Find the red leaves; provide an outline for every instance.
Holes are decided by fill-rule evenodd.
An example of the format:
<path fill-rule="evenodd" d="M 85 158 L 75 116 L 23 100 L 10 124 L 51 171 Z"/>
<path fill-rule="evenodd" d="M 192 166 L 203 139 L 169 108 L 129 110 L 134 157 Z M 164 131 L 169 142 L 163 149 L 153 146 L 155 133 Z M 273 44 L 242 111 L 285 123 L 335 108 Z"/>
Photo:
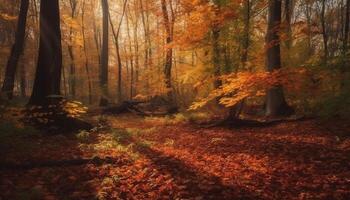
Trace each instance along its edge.
<path fill-rule="evenodd" d="M 85 147 L 80 150 L 75 147 L 71 138 L 61 138 L 55 148 L 48 148 L 47 143 L 56 142 L 48 137 L 32 139 L 40 139 L 43 149 L 34 153 L 36 159 L 50 155 L 58 159 L 60 155 L 79 157 L 93 154 L 102 157 L 110 156 L 115 159 L 126 160 L 123 165 L 105 164 L 98 166 L 92 164 L 76 167 L 65 167 L 41 169 L 11 173 L 5 173 L 1 178 L 0 189 L 9 193 L 0 194 L 8 199 L 13 199 L 16 190 L 25 191 L 34 187 L 48 199 L 60 199 L 64 198 L 81 199 L 97 198 L 112 199 L 259 199 L 299 199 L 303 198 L 314 199 L 343 199 L 350 194 L 349 151 L 349 138 L 339 141 L 312 122 L 299 122 L 278 125 L 274 127 L 232 130 L 222 129 L 195 129 L 185 124 L 173 124 L 159 127 L 150 134 L 135 134 L 131 141 L 135 147 L 144 140 L 153 141 L 155 145 L 132 148 L 125 152 L 113 146 L 104 149 L 92 148 L 94 145 L 109 144 L 113 139 L 108 132 L 95 135 L 91 134 L 96 140 L 88 140 L 99 144 L 88 143 L 90 148 Z M 141 118 L 109 118 L 115 128 L 129 128 L 146 130 L 154 125 L 152 121 L 141 121 Z M 139 154 L 136 159 L 132 158 L 132 154 Z M 171 146 L 165 141 L 173 141 Z M 6 153 L 11 156 L 11 152 Z"/>

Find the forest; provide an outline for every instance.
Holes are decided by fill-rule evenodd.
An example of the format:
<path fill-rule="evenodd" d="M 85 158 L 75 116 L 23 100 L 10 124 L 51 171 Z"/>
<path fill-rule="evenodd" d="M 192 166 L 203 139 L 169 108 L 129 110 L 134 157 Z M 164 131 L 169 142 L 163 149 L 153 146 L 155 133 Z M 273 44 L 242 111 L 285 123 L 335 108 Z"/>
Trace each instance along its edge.
<path fill-rule="evenodd" d="M 63 199 L 130 200 L 222 200 L 247 199 L 256 200 L 303 199 L 346 200 L 350 197 L 350 0 L 0 0 L 0 200 L 59 200 Z"/>

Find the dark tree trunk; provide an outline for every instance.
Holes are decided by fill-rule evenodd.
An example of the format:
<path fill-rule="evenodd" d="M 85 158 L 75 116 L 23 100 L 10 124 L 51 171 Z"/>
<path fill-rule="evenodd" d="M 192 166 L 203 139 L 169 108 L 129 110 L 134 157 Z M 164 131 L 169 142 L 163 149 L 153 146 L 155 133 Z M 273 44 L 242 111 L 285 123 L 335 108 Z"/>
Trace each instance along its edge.
<path fill-rule="evenodd" d="M 60 91 L 61 74 L 62 66 L 62 51 L 61 38 L 60 23 L 59 4 L 59 0 L 41 0 L 40 9 L 40 36 L 39 53 L 37 66 L 33 89 L 32 95 L 29 102 L 30 105 L 46 105 L 52 103 L 50 100 L 52 96 L 57 96 L 61 94 Z"/>
<path fill-rule="evenodd" d="M 268 23 L 267 33 L 266 37 L 267 55 L 267 70 L 270 72 L 277 70 L 281 68 L 281 60 L 280 39 L 279 34 L 281 22 L 281 0 L 269 0 Z M 275 117 L 289 115 L 291 114 L 292 110 L 287 104 L 284 96 L 283 87 L 281 86 L 275 86 L 267 91 L 266 110 L 266 115 L 270 117 Z"/>
<path fill-rule="evenodd" d="M 344 53 L 346 53 L 348 49 L 349 40 L 349 36 L 350 20 L 350 0 L 347 0 L 346 7 L 345 21 L 344 34 Z"/>
<path fill-rule="evenodd" d="M 166 56 L 164 68 L 165 82 L 166 87 L 167 91 L 167 95 L 169 99 L 170 102 L 173 103 L 173 96 L 171 80 L 172 62 L 173 54 L 173 50 L 171 47 L 167 47 L 166 52 Z M 165 29 L 166 31 L 166 44 L 169 45 L 173 42 L 173 27 L 174 17 L 175 16 L 171 15 L 171 21 L 170 19 L 166 2 L 165 0 L 162 0 L 161 3 L 163 17 Z"/>
<path fill-rule="evenodd" d="M 25 33 L 27 17 L 28 10 L 29 4 L 29 0 L 21 0 L 21 4 L 19 16 L 18 21 L 16 34 L 15 38 L 15 42 L 12 48 L 11 52 L 6 68 L 5 77 L 2 88 L 2 92 L 6 95 L 8 99 L 12 99 L 13 95 L 14 84 L 16 71 L 17 70 L 18 62 L 20 57 L 23 52 L 23 48 L 25 40 Z"/>
<path fill-rule="evenodd" d="M 74 99 L 76 95 L 76 77 L 75 79 L 76 74 L 75 60 L 73 49 L 73 47 L 72 45 L 68 45 L 68 51 L 71 61 L 69 71 L 69 82 L 70 94 Z"/>
<path fill-rule="evenodd" d="M 221 73 L 220 56 L 220 43 L 219 45 L 220 29 L 217 27 L 213 27 L 212 32 L 212 49 L 213 53 L 212 57 L 214 70 L 215 81 L 214 82 L 214 88 L 219 88 L 222 84 L 222 83 L 219 78 L 220 78 Z"/>
<path fill-rule="evenodd" d="M 102 0 L 102 4 L 103 22 L 103 33 L 102 42 L 100 72 L 100 81 L 101 95 L 100 106 L 104 106 L 109 103 L 108 102 L 108 62 L 109 58 L 108 45 L 108 38 L 109 32 L 108 28 L 109 24 L 109 16 L 108 14 L 109 10 L 108 1 L 106 0 Z"/>
<path fill-rule="evenodd" d="M 243 48 L 241 58 L 242 67 L 245 68 L 246 68 L 246 64 L 248 60 L 248 51 L 250 43 L 250 27 L 251 9 L 250 0 L 247 0 L 245 6 L 246 11 L 244 21 L 244 29 L 243 44 Z"/>
<path fill-rule="evenodd" d="M 285 0 L 285 11 L 284 9 L 285 15 L 285 29 L 287 37 L 287 39 L 285 43 L 288 51 L 291 49 L 292 43 L 292 31 L 291 24 L 293 9 L 293 0 Z"/>
<path fill-rule="evenodd" d="M 326 18 L 325 14 L 326 10 L 326 0 L 322 0 L 321 16 L 320 18 L 321 22 L 322 32 L 324 47 L 324 63 L 327 64 L 328 62 L 328 35 L 327 31 L 325 18 Z"/>
<path fill-rule="evenodd" d="M 20 80 L 21 96 L 22 98 L 26 98 L 26 89 L 27 85 L 26 80 L 26 71 L 25 64 L 23 61 L 22 64 L 20 66 Z"/>
<path fill-rule="evenodd" d="M 83 0 L 82 5 L 82 13 L 81 17 L 82 27 L 83 45 L 84 46 L 83 48 L 85 60 L 85 68 L 87 76 L 88 86 L 89 104 L 92 104 L 92 86 L 90 74 L 89 64 L 89 59 L 87 51 L 87 44 L 85 30 L 85 0 Z"/>

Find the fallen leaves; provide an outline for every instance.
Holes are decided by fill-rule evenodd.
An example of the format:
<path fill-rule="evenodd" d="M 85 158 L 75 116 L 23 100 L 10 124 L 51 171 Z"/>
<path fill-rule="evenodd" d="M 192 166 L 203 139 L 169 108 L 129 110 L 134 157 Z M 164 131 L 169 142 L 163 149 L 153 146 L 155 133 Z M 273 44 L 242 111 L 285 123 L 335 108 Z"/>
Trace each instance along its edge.
<path fill-rule="evenodd" d="M 0 194 L 3 199 L 15 199 L 20 195 L 40 195 L 47 199 L 89 199 L 94 198 L 103 199 L 238 199 L 345 199 L 350 196 L 350 159 L 349 138 L 342 137 L 342 141 L 336 141 L 333 135 L 320 128 L 312 121 L 290 123 L 264 128 L 228 130 L 219 128 L 211 129 L 197 129 L 185 124 L 171 124 L 159 127 L 146 133 L 141 130 L 150 130 L 154 125 L 152 121 L 146 121 L 141 118 L 121 116 L 123 117 L 110 117 L 106 120 L 111 124 L 111 129 L 130 130 L 139 134 L 131 134 L 120 143 L 113 134 L 119 134 L 105 130 L 90 134 L 84 134 L 84 140 L 74 137 L 41 136 L 30 138 L 16 138 L 23 141 L 12 141 L 11 148 L 3 151 L 7 155 L 5 160 L 16 160 L 20 163 L 27 160 L 74 158 L 95 156 L 120 160 L 124 160 L 122 165 L 106 163 L 99 166 L 88 164 L 82 166 L 34 169 L 27 171 L 1 171 L 0 191 L 9 191 Z M 26 144 L 24 142 L 41 145 L 28 151 L 18 151 L 18 144 Z M 144 145 L 144 141 L 153 141 L 148 145 Z"/>

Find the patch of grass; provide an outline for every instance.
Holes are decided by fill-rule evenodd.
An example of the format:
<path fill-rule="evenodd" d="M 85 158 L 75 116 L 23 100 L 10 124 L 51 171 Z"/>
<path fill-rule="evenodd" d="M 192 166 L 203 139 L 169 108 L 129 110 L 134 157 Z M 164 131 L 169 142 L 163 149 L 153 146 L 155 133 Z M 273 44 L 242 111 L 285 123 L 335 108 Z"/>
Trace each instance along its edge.
<path fill-rule="evenodd" d="M 168 125 L 172 125 L 189 123 L 193 123 L 198 122 L 207 121 L 210 119 L 210 115 L 208 113 L 202 112 L 192 112 L 188 113 L 179 113 L 172 116 L 158 117 L 151 117 L 144 119 L 147 121 L 154 123 L 156 123 L 167 126 Z"/>
<path fill-rule="evenodd" d="M 134 132 L 134 129 L 129 129 L 129 132 L 127 129 L 123 129 L 119 128 L 121 129 L 112 129 L 112 131 L 111 133 L 113 138 L 116 142 L 120 144 L 130 142 L 131 139 L 132 141 L 133 134 L 136 134 L 136 132 Z"/>
<path fill-rule="evenodd" d="M 208 113 L 202 112 L 196 112 L 192 113 L 188 113 L 188 121 L 191 122 L 195 122 L 206 121 L 210 119 L 210 115 Z"/>
<path fill-rule="evenodd" d="M 76 137 L 80 142 L 84 142 L 83 143 L 88 141 L 90 137 L 91 133 L 87 131 L 80 131 L 77 135 L 76 133 Z"/>

